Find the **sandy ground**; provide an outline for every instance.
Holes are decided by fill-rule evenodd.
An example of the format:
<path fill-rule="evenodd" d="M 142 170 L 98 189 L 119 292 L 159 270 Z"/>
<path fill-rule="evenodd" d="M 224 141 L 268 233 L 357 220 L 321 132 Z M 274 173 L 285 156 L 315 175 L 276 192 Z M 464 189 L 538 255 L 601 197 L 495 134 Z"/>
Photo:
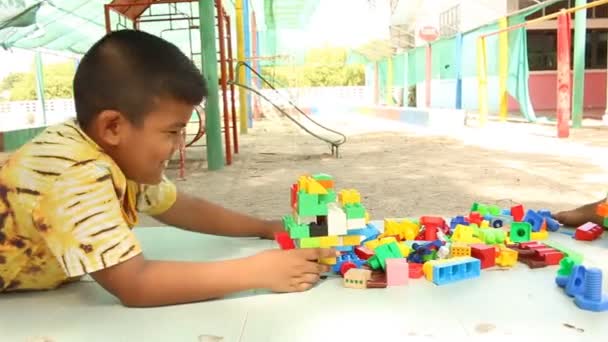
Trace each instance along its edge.
<path fill-rule="evenodd" d="M 333 115 L 324 115 L 317 120 L 347 135 L 348 140 L 340 149 L 341 157 L 337 159 L 329 155 L 329 145 L 314 138 L 286 119 L 274 116 L 259 122 L 245 135 L 240 135 L 240 153 L 234 156 L 234 163 L 219 171 L 207 171 L 204 146 L 189 148 L 185 181 L 176 181 L 180 190 L 199 195 L 233 209 L 262 217 L 277 218 L 289 213 L 289 188 L 299 175 L 320 172 L 334 176 L 339 189 L 353 188 L 358 190 L 373 219 L 392 217 L 431 215 L 451 216 L 465 213 L 474 201 L 498 204 L 505 207 L 517 202 L 531 208 L 547 208 L 553 211 L 562 210 L 598 199 L 606 194 L 608 181 L 608 143 L 607 126 L 573 130 L 570 139 L 556 139 L 556 128 L 550 125 L 490 122 L 483 128 L 472 126 L 439 131 L 426 130 L 389 121 L 344 113 Z M 177 163 L 167 171 L 170 178 L 177 179 Z M 155 221 L 144 217 L 142 225 L 155 225 Z"/>

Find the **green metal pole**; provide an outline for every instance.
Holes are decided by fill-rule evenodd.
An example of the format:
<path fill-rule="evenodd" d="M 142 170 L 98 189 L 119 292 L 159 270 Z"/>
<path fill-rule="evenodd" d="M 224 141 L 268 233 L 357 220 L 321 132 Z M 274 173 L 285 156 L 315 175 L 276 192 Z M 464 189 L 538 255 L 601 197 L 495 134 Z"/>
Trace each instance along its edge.
<path fill-rule="evenodd" d="M 47 125 L 47 121 L 45 103 L 44 88 L 43 65 L 41 52 L 37 51 L 35 53 L 36 84 L 37 97 L 40 104 L 43 118 L 43 125 L 45 126 Z"/>
<path fill-rule="evenodd" d="M 575 11 L 574 34 L 573 59 L 573 82 L 572 86 L 573 90 L 572 105 L 572 123 L 574 128 L 578 128 L 582 126 L 584 89 L 585 69 L 585 56 L 586 34 L 586 16 L 587 9 Z M 576 0 L 575 6 L 580 6 L 586 4 L 588 0 Z"/>
<path fill-rule="evenodd" d="M 201 45 L 201 62 L 203 75 L 206 79 L 209 94 L 206 101 L 205 110 L 205 117 L 207 150 L 208 166 L 209 170 L 218 170 L 224 168 L 224 158 L 222 144 L 219 102 L 218 73 L 218 63 L 216 45 L 217 40 L 215 26 L 215 9 L 213 0 L 199 0 L 199 21 Z"/>

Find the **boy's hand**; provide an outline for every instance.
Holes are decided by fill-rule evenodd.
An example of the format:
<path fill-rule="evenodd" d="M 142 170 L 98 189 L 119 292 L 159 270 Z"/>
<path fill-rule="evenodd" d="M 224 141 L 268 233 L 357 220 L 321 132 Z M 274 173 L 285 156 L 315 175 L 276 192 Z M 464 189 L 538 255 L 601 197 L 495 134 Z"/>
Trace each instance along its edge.
<path fill-rule="evenodd" d="M 329 266 L 318 263 L 318 259 L 334 257 L 339 253 L 332 249 L 311 248 L 313 249 L 271 250 L 265 251 L 253 256 L 256 273 L 260 277 L 258 282 L 263 288 L 271 290 L 275 292 L 289 292 L 304 291 L 310 289 L 320 278 L 320 274 L 329 271 Z"/>
<path fill-rule="evenodd" d="M 280 232 L 285 231 L 285 229 L 282 221 L 280 220 L 275 220 L 273 221 L 266 221 L 265 224 L 264 228 L 260 237 L 264 239 L 274 240 L 275 238 L 274 233 L 276 232 Z"/>

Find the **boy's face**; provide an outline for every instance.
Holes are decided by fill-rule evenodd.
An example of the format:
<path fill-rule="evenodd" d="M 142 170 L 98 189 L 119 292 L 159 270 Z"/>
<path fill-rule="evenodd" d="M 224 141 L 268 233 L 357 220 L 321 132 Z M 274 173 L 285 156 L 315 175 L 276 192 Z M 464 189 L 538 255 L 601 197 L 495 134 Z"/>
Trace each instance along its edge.
<path fill-rule="evenodd" d="M 104 149 L 116 162 L 128 179 L 145 184 L 156 184 L 160 182 L 167 163 L 174 153 L 179 147 L 182 131 L 190 119 L 194 106 L 172 100 L 163 99 L 158 101 L 154 110 L 146 115 L 144 122 L 139 126 L 134 125 L 118 112 L 112 111 L 104 111 L 98 117 L 95 123 L 96 131 Z"/>

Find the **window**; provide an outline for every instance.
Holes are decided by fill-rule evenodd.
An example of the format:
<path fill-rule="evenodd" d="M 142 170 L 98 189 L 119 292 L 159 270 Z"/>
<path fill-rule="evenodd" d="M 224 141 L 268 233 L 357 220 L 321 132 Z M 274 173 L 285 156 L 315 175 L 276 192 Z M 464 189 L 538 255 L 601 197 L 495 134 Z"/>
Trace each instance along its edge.
<path fill-rule="evenodd" d="M 556 30 L 529 30 L 527 34 L 528 44 L 528 56 L 530 71 L 557 70 L 557 57 L 556 53 L 557 45 L 557 34 Z M 588 29 L 586 33 L 585 62 L 585 69 L 605 69 L 607 65 L 607 55 L 608 29 Z M 573 62 L 571 50 L 571 67 Z"/>
<path fill-rule="evenodd" d="M 439 20 L 439 33 L 441 38 L 446 37 L 450 37 L 458 33 L 460 28 L 460 6 L 456 5 L 440 13 Z"/>
<path fill-rule="evenodd" d="M 526 17 L 527 20 L 538 18 L 542 16 L 558 12 L 564 8 L 570 8 L 575 7 L 575 0 L 561 0 L 542 9 Z M 601 5 L 596 7 L 587 9 L 587 18 L 608 18 L 608 5 Z M 527 0 L 518 0 L 519 9 L 523 9 L 537 4 L 543 1 Z M 588 2 L 599 1 L 597 0 L 588 0 Z"/>

